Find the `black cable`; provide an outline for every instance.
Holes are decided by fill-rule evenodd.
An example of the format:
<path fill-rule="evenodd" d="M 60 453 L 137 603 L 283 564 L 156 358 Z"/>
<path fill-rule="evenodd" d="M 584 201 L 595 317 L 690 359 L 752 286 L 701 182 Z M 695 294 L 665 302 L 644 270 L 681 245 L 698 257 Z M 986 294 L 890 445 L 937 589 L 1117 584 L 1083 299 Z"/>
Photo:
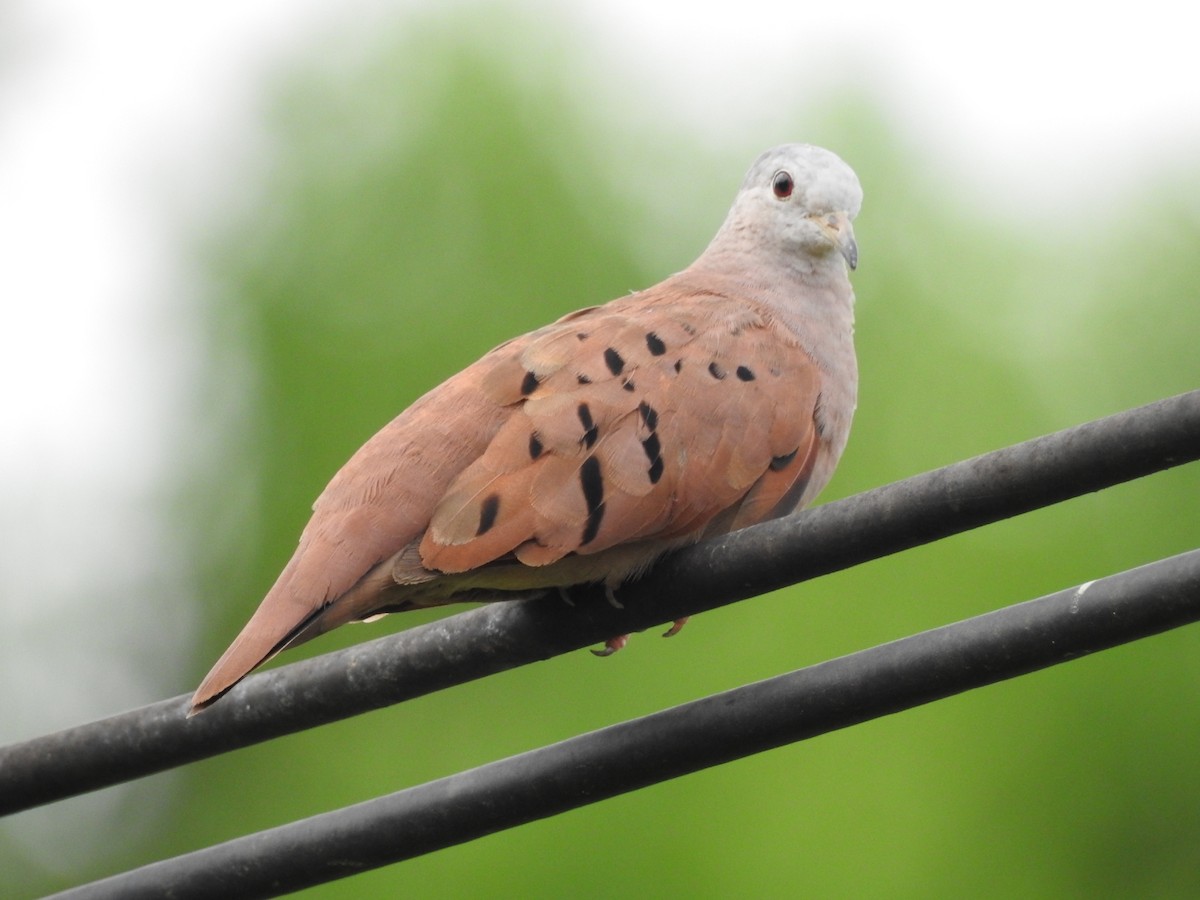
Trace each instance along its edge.
<path fill-rule="evenodd" d="M 290 892 L 437 850 L 662 781 L 1062 662 L 1200 619 L 1200 549 L 1091 583 L 603 729 L 409 789 L 159 862 L 59 894 L 63 898 L 253 898 Z"/>
<path fill-rule="evenodd" d="M 0 814 L 7 814 L 386 706 L 463 682 L 598 643 L 614 635 L 639 630 L 781 587 L 1200 458 L 1200 389 L 1006 448 L 680 551 L 659 563 L 644 579 L 621 588 L 622 610 L 611 608 L 598 590 L 573 590 L 574 607 L 554 596 L 475 609 L 434 623 L 252 676 L 204 713 L 186 720 L 186 695 L 0 749 Z"/>

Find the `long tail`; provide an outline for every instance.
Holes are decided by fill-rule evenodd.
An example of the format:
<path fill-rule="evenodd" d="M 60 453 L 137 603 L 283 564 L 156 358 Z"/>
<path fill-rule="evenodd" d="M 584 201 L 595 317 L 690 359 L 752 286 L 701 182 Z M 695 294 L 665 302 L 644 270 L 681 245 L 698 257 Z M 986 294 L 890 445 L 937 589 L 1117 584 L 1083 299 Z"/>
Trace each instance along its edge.
<path fill-rule="evenodd" d="M 386 560 L 373 566 L 343 593 L 330 596 L 330 585 L 323 572 L 327 557 L 305 553 L 302 547 L 285 568 L 252 617 L 201 683 L 192 698 L 189 717 L 209 706 L 255 669 L 284 649 L 296 646 L 347 622 L 362 620 L 378 612 L 411 608 L 411 604 L 385 603 L 382 596 L 398 587 L 392 575 L 392 560 Z"/>
<path fill-rule="evenodd" d="M 310 627 L 326 607 L 321 603 L 316 604 L 297 602 L 292 586 L 295 564 L 294 560 L 284 570 L 249 621 L 205 677 L 192 697 L 189 717 L 201 711 L 223 695 L 247 675 L 284 648 L 319 633 Z"/>

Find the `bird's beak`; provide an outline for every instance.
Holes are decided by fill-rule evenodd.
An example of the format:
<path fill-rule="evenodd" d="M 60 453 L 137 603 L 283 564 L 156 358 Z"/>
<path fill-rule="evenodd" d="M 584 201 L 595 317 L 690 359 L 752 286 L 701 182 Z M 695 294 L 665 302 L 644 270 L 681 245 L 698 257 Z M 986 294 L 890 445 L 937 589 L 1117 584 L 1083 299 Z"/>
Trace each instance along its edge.
<path fill-rule="evenodd" d="M 858 253 L 850 216 L 846 213 L 840 211 L 820 215 L 815 218 L 822 230 L 829 238 L 831 242 L 840 252 L 851 270 L 857 269 Z"/>

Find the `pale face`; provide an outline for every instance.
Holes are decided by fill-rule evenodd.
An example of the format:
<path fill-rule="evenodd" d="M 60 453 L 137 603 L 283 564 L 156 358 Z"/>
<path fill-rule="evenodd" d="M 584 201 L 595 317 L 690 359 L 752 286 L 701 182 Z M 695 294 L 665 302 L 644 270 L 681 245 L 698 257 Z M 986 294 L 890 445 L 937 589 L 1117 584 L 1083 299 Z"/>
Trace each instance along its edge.
<path fill-rule="evenodd" d="M 832 152 L 811 145 L 789 144 L 768 151 L 758 158 L 744 180 L 730 217 L 733 230 L 752 232 L 760 245 L 773 246 L 788 255 L 798 252 L 820 259 L 839 252 L 852 269 L 857 263 L 857 253 L 851 223 L 861 207 L 862 190 L 852 169 Z"/>

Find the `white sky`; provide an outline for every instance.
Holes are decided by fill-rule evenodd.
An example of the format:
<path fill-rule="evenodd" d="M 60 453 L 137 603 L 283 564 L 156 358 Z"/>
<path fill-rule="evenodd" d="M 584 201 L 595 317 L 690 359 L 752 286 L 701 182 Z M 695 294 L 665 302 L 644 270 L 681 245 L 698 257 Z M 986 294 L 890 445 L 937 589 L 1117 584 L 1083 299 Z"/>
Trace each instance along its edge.
<path fill-rule="evenodd" d="M 159 698 L 165 684 L 182 691 L 200 663 L 191 657 L 186 587 L 173 580 L 171 548 L 149 502 L 170 465 L 165 426 L 189 386 L 188 273 L 172 229 L 180 209 L 201 209 L 209 192 L 231 191 L 232 169 L 254 151 L 264 79 L 329 27 L 413 8 L 359 0 L 226 0 L 186 5 L 150 0 L 16 0 L 0 7 L 0 448 L 0 616 L 0 742 L 32 735 Z M 1109 7 L 1049 1 L 988 5 L 940 2 L 805 3 L 746 0 L 729 4 L 588 0 L 574 8 L 573 40 L 588 48 L 591 74 L 620 71 L 619 83 L 646 82 L 649 102 L 696 123 L 696 136 L 731 141 L 739 123 L 768 121 L 772 110 L 802 104 L 817 88 L 858 82 L 882 91 L 907 129 L 924 140 L 933 167 L 949 166 L 987 198 L 1062 207 L 1123 181 L 1143 163 L 1194 157 L 1200 143 L 1200 54 L 1181 3 L 1152 0 Z M 154 647 L 121 644 L 124 625 L 148 616 L 161 621 Z M 97 611 L 90 585 L 127 587 L 122 608 Z"/>

